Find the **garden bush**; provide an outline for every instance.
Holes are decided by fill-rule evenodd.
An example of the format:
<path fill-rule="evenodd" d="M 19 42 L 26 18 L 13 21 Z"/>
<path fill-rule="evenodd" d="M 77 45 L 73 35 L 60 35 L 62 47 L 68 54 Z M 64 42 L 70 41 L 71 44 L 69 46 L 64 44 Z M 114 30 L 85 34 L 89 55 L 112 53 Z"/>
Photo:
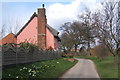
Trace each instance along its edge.
<path fill-rule="evenodd" d="M 68 57 L 73 58 L 73 54 L 69 53 L 65 54 L 67 53 L 63 53 L 62 56 L 63 57 Z"/>
<path fill-rule="evenodd" d="M 25 49 L 29 49 L 30 51 L 31 52 L 35 52 L 33 51 L 38 50 L 38 47 L 36 45 L 29 43 L 23 43 L 25 42 L 21 43 L 20 42 L 19 46 Z"/>

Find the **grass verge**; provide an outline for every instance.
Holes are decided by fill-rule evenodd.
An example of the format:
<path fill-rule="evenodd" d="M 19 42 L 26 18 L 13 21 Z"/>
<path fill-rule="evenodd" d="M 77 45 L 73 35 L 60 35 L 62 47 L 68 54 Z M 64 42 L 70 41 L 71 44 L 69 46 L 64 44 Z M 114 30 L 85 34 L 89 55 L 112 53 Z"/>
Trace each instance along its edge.
<path fill-rule="evenodd" d="M 82 58 L 91 59 L 93 61 L 94 61 L 95 64 L 99 75 L 101 79 L 102 78 L 119 78 L 118 73 L 118 64 L 115 64 L 114 62 L 114 58 L 111 56 L 105 57 L 105 59 L 101 61 L 96 57 L 85 57 L 82 56 L 78 58 Z M 120 70 L 120 67 L 119 68 Z"/>
<path fill-rule="evenodd" d="M 2 72 L 3 78 L 57 78 L 67 70 L 76 64 L 77 62 L 76 60 L 73 62 L 68 61 L 63 58 L 59 59 L 57 59 L 45 61 L 38 62 L 30 64 L 26 64 L 12 68 L 3 70 L 3 74 Z"/>

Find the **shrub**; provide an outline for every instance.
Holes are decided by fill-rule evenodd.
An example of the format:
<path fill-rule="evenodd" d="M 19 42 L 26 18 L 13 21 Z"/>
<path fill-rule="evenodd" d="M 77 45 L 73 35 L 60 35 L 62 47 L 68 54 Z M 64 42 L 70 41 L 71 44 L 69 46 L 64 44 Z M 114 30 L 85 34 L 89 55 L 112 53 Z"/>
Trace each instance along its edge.
<path fill-rule="evenodd" d="M 65 54 L 67 53 L 63 53 L 62 56 L 63 57 L 68 57 L 73 58 L 73 54 L 69 53 Z"/>
<path fill-rule="evenodd" d="M 101 44 L 99 45 L 94 47 L 94 51 L 97 57 L 101 60 L 105 59 L 103 58 L 109 55 L 107 54 L 109 53 L 106 47 L 104 46 L 106 45 Z"/>
<path fill-rule="evenodd" d="M 50 51 L 54 50 L 51 46 L 46 50 L 52 50 Z"/>
<path fill-rule="evenodd" d="M 23 43 L 25 42 L 19 44 L 20 46 L 21 47 L 25 49 L 29 49 L 30 52 L 35 52 L 33 51 L 38 50 L 38 47 L 36 45 L 28 43 Z"/>

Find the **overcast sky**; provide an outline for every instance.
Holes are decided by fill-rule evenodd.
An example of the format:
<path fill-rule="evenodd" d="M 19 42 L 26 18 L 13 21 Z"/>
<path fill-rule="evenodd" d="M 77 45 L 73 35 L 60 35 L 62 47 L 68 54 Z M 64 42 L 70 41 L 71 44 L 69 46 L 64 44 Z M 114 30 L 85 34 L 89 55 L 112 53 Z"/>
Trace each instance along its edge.
<path fill-rule="evenodd" d="M 78 16 L 78 14 L 82 14 L 83 13 L 85 8 L 87 7 L 90 8 L 91 11 L 95 11 L 98 9 L 96 8 L 101 8 L 101 6 L 100 2 L 104 0 L 62 0 L 64 1 L 60 0 L 47 0 L 43 1 L 43 0 L 40 1 L 36 0 L 36 2 L 34 2 L 31 0 L 29 2 L 25 1 L 21 2 L 18 0 L 18 2 L 14 2 L 7 0 L 3 2 L 2 3 L 2 24 L 7 24 L 7 27 L 9 27 L 8 23 L 13 25 L 12 28 L 15 24 L 16 26 L 16 20 L 17 22 L 17 23 L 21 24 L 21 26 L 22 28 L 24 24 L 30 19 L 31 15 L 35 12 L 37 12 L 37 8 L 41 8 L 43 3 L 45 4 L 47 20 L 48 24 L 54 28 L 58 30 L 59 30 L 60 26 L 66 22 L 68 22 L 76 20 Z"/>

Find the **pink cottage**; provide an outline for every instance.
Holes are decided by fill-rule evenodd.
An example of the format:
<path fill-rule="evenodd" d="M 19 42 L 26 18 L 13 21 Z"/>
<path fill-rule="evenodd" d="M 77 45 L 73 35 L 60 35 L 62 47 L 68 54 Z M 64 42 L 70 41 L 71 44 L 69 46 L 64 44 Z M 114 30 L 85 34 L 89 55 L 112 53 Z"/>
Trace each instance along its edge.
<path fill-rule="evenodd" d="M 16 36 L 17 38 L 17 44 L 21 43 L 22 42 L 27 42 L 37 45 L 39 48 L 44 49 L 50 49 L 48 48 L 58 49 L 59 45 L 60 38 L 58 36 L 59 32 L 58 31 L 54 29 L 50 26 L 47 24 L 46 13 L 45 15 L 46 10 L 45 12 L 46 8 L 45 10 L 44 5 L 43 3 L 43 8 L 38 8 L 38 14 L 34 13 L 31 17 L 30 19 L 17 34 Z"/>

